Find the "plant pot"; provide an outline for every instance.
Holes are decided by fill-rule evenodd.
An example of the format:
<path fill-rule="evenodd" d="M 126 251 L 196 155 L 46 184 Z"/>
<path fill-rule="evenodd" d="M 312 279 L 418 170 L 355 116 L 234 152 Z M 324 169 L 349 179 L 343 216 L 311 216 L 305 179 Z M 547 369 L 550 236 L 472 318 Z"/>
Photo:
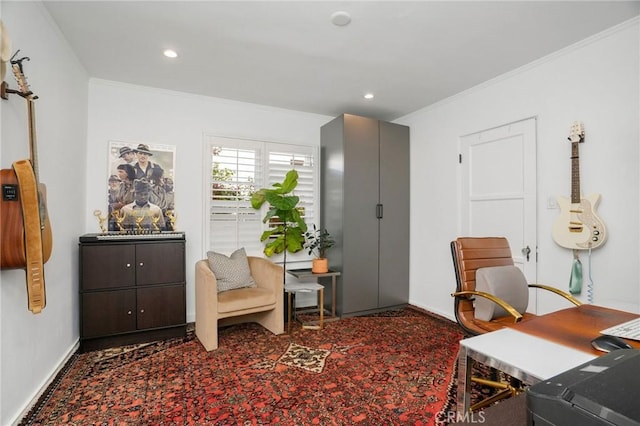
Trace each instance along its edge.
<path fill-rule="evenodd" d="M 314 258 L 312 261 L 312 272 L 315 273 L 324 273 L 328 272 L 329 268 L 328 267 L 328 259 L 326 258 Z"/>

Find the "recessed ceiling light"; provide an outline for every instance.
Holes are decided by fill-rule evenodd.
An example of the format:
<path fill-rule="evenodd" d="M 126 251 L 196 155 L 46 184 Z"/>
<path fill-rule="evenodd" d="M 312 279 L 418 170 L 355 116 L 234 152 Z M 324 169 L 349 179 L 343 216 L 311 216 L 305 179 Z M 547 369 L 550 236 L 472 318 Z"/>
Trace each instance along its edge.
<path fill-rule="evenodd" d="M 350 16 L 347 12 L 341 11 L 336 11 L 338 12 L 334 12 L 331 16 L 331 21 L 334 25 L 339 26 L 344 26 L 348 25 L 351 21 L 351 17 Z"/>
<path fill-rule="evenodd" d="M 164 56 L 165 56 L 169 58 L 175 58 L 179 55 L 175 51 L 170 49 L 167 49 L 163 51 Z"/>
<path fill-rule="evenodd" d="M 365 99 L 372 99 L 374 98 L 374 94 L 372 93 L 366 93 L 364 96 Z"/>

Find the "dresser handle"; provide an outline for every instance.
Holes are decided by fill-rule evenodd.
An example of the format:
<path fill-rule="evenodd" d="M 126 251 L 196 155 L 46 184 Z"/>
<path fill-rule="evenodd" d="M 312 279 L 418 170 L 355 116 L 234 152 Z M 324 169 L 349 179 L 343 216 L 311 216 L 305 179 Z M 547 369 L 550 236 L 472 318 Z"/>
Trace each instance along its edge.
<path fill-rule="evenodd" d="M 128 262 L 126 265 L 127 268 L 130 268 L 131 266 L 130 262 L 129 264 Z"/>
<path fill-rule="evenodd" d="M 132 313 L 132 311 L 130 310 L 126 313 L 129 315 L 133 314 Z"/>
<path fill-rule="evenodd" d="M 144 266 L 144 264 L 145 263 L 141 262 L 140 261 L 139 266 L 143 267 L 141 266 Z"/>
<path fill-rule="evenodd" d="M 144 309 L 142 309 L 141 308 L 140 313 L 144 313 Z"/>

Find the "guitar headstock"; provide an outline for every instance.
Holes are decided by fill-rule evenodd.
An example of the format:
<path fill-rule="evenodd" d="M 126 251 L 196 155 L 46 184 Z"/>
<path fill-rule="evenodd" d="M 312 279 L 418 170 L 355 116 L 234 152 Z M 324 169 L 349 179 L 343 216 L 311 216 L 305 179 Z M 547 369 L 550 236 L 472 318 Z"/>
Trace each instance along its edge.
<path fill-rule="evenodd" d="M 585 134 L 583 122 L 575 121 L 571 126 L 569 135 L 568 140 L 573 143 L 576 142 L 580 143 L 584 142 Z"/>
<path fill-rule="evenodd" d="M 11 58 L 11 63 L 13 72 L 19 88 L 19 95 L 28 99 L 37 99 L 37 96 L 34 96 L 32 91 L 31 91 L 26 78 L 23 71 L 22 62 L 26 60 L 30 60 L 29 57 L 25 57 L 15 60 Z M 19 51 L 14 54 L 14 58 L 15 57 Z"/>

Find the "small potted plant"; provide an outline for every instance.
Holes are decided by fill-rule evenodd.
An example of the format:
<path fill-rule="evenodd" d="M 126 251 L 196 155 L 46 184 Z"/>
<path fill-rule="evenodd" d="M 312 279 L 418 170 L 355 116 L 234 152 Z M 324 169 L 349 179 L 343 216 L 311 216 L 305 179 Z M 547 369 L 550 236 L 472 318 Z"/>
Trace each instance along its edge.
<path fill-rule="evenodd" d="M 312 262 L 312 273 L 324 273 L 328 272 L 328 260 L 325 255 L 327 250 L 335 245 L 335 242 L 328 231 L 325 229 L 318 229 L 314 223 L 313 227 L 313 231 L 307 231 L 305 234 L 305 247 L 308 251 L 309 255 L 316 255 Z"/>

